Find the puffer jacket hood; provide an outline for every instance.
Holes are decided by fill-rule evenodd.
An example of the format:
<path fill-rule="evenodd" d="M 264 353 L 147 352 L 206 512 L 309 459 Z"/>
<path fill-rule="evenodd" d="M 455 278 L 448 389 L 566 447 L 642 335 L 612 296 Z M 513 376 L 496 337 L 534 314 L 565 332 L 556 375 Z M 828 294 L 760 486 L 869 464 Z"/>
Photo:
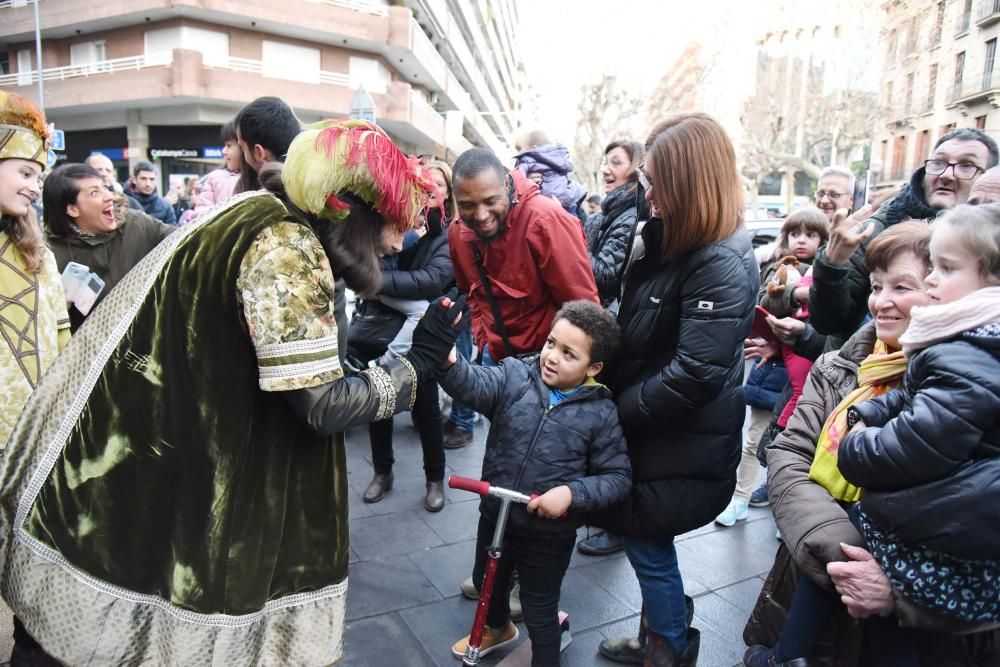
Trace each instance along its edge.
<path fill-rule="evenodd" d="M 525 174 L 538 172 L 542 175 L 541 194 L 556 197 L 567 211 L 575 216 L 579 204 L 586 195 L 586 189 L 580 184 L 570 180 L 568 174 L 573 171 L 573 165 L 569 158 L 569 150 L 561 144 L 545 144 L 521 153 L 515 156 L 515 166 Z"/>

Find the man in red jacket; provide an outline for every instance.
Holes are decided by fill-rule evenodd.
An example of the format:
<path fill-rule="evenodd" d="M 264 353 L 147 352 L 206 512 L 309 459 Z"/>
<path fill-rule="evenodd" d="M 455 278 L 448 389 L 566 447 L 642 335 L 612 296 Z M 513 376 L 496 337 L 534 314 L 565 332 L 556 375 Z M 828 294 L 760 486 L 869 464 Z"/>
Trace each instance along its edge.
<path fill-rule="evenodd" d="M 507 356 L 541 351 L 551 327 L 554 314 L 565 301 L 584 299 L 599 303 L 596 286 L 588 257 L 584 233 L 579 221 L 570 215 L 555 201 L 539 194 L 538 187 L 517 170 L 508 172 L 494 153 L 486 149 L 474 148 L 462 154 L 454 165 L 453 190 L 462 224 L 449 227 L 449 244 L 456 282 L 472 304 L 472 332 L 478 347 L 486 349 L 490 358 L 495 362 Z"/>

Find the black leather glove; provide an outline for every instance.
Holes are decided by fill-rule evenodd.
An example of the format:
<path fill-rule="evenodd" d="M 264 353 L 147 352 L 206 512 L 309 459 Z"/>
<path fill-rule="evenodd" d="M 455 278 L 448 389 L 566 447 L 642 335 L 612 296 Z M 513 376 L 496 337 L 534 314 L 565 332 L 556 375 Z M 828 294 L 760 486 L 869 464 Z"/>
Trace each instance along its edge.
<path fill-rule="evenodd" d="M 413 331 L 411 348 L 404 356 L 413 366 L 421 383 L 433 377 L 447 358 L 450 351 L 455 343 L 459 327 L 454 321 L 465 305 L 466 299 L 465 295 L 459 296 L 457 288 L 453 288 L 446 296 L 440 297 L 431 303 Z"/>

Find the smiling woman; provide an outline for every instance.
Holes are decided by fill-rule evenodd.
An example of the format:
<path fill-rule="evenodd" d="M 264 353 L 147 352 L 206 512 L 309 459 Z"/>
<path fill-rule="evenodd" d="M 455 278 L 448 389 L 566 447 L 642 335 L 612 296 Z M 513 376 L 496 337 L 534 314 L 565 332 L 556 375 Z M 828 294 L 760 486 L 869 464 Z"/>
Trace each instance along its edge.
<path fill-rule="evenodd" d="M 60 272 L 64 271 L 70 262 L 81 264 L 104 283 L 92 304 L 70 307 L 71 330 L 75 332 L 93 309 L 130 270 L 175 229 L 137 210 L 128 209 L 119 224 L 114 215 L 114 194 L 105 187 L 99 173 L 89 165 L 69 163 L 56 168 L 46 180 L 43 198 L 45 212 L 44 217 L 48 240 Z"/>
<path fill-rule="evenodd" d="M 4 446 L 23 406 L 47 368 L 68 339 L 68 318 L 55 261 L 39 234 L 32 205 L 39 195 L 40 176 L 48 146 L 46 123 L 40 111 L 24 98 L 0 92 L 0 341 L 0 397 L 0 450 Z"/>

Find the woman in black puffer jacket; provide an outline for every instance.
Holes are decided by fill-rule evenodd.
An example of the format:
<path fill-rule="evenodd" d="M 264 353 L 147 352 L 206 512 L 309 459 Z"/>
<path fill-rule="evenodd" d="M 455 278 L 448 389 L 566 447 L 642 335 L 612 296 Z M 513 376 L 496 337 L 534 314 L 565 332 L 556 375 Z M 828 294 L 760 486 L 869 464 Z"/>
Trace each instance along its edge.
<path fill-rule="evenodd" d="M 628 247 L 637 219 L 636 193 L 637 189 L 636 167 L 642 162 L 643 150 L 642 145 L 635 141 L 622 140 L 611 142 L 605 149 L 602 173 L 607 194 L 601 205 L 601 210 L 590 217 L 585 225 L 589 255 L 602 306 L 606 307 L 620 297 L 621 277 Z"/>
<path fill-rule="evenodd" d="M 745 408 L 743 398 L 743 342 L 750 329 L 758 287 L 758 272 L 748 233 L 742 227 L 743 198 L 732 145 L 724 130 L 709 115 L 679 114 L 659 124 L 647 139 L 645 164 L 637 170 L 653 215 L 636 237 L 632 263 L 625 271 L 619 320 L 622 330 L 622 348 L 606 380 L 615 394 L 633 468 L 633 493 L 623 508 L 605 524 L 626 536 L 626 551 L 639 579 L 648 626 L 645 653 L 646 665 L 690 665 L 696 661 L 699 633 L 687 625 L 684 594 L 673 537 L 708 523 L 727 505 L 735 486 Z M 602 653 L 617 651 L 624 642 L 609 639 L 600 645 Z"/>
<path fill-rule="evenodd" d="M 454 280 L 448 242 L 447 226 L 451 209 L 451 169 L 444 163 L 433 162 L 425 167 L 426 175 L 437 187 L 437 196 L 428 202 L 427 231 L 414 245 L 401 251 L 395 270 L 383 270 L 379 295 L 403 301 L 431 301 L 439 297 Z M 434 380 L 419 384 L 412 410 L 414 422 L 420 437 L 426 483 L 425 510 L 432 512 L 440 511 L 444 505 L 444 487 L 445 457 L 438 386 Z M 374 476 L 363 494 L 364 502 L 371 503 L 380 501 L 393 485 L 393 419 L 372 422 L 369 426 Z M 365 341 L 352 341 L 354 346 L 363 348 Z"/>

